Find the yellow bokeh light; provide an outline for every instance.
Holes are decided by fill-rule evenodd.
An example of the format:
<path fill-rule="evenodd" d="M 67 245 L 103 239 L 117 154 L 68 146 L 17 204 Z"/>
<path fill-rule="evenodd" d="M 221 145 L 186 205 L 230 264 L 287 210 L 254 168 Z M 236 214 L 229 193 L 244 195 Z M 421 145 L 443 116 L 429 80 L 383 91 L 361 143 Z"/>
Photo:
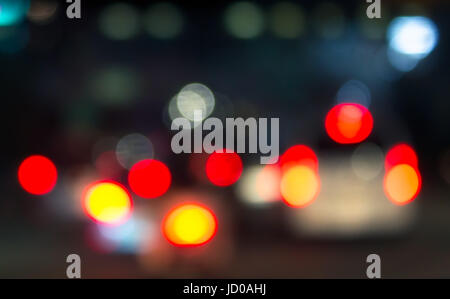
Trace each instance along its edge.
<path fill-rule="evenodd" d="M 302 207 L 310 203 L 315 199 L 318 194 L 320 188 L 320 184 L 318 176 L 311 168 L 304 166 L 298 165 L 300 166 L 294 166 L 288 169 L 282 176 L 280 188 L 282 196 L 285 202 L 289 205 L 295 207 Z"/>
<path fill-rule="evenodd" d="M 84 197 L 84 207 L 87 214 L 94 220 L 104 224 L 120 224 L 127 220 L 131 213 L 132 205 L 131 197 L 124 187 L 117 183 L 110 181 L 105 181 L 92 184 L 87 190 Z"/>
<path fill-rule="evenodd" d="M 405 164 L 400 164 L 390 169 L 388 173 L 386 174 L 384 182 L 384 189 L 386 194 L 391 201 L 397 204 L 405 204 L 413 200 L 417 195 L 420 189 L 421 181 L 419 173 L 412 166 Z"/>
<path fill-rule="evenodd" d="M 217 227 L 217 222 L 215 217 L 210 210 L 197 204 L 184 204 L 177 207 L 169 213 L 163 223 L 163 230 L 166 237 L 169 241 L 175 245 L 182 246 L 202 245 L 210 240 L 215 234 Z"/>

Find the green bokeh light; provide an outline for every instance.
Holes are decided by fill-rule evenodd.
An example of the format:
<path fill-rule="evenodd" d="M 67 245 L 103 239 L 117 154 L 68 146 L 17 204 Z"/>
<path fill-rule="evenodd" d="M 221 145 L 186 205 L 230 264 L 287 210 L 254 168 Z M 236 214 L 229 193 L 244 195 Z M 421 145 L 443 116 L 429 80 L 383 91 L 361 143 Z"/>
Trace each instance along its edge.
<path fill-rule="evenodd" d="M 99 23 L 100 31 L 107 37 L 113 40 L 127 40 L 133 38 L 138 34 L 139 30 L 139 15 L 137 11 L 133 6 L 123 3 L 116 3 L 105 8 L 102 12 L 100 16 Z"/>
<path fill-rule="evenodd" d="M 111 67 L 106 69 L 100 70 L 94 73 L 90 83 L 90 93 L 93 98 L 100 103 L 110 106 L 120 106 L 129 104 L 134 102 L 139 93 L 138 86 L 138 78 L 135 72 L 131 69 L 119 67 Z"/>
<path fill-rule="evenodd" d="M 177 7 L 170 3 L 158 3 L 151 6 L 146 13 L 144 21 L 145 28 L 150 35 L 156 38 L 163 39 L 171 39 L 177 37 L 181 33 L 183 29 L 184 21 L 183 16 L 181 12 Z"/>
<path fill-rule="evenodd" d="M 272 8 L 270 12 L 270 29 L 272 33 L 278 37 L 288 39 L 294 39 L 298 37 L 305 32 L 305 17 L 303 12 L 301 8 L 297 5 L 293 3 L 287 2 L 280 2 L 275 4 Z"/>
<path fill-rule="evenodd" d="M 245 39 L 249 39 L 254 38 L 258 36 L 263 32 L 264 28 L 264 16 L 262 11 L 259 7 L 252 3 L 248 2 L 238 2 L 230 5 L 225 12 L 224 19 L 225 24 L 225 28 L 229 34 L 237 38 Z"/>

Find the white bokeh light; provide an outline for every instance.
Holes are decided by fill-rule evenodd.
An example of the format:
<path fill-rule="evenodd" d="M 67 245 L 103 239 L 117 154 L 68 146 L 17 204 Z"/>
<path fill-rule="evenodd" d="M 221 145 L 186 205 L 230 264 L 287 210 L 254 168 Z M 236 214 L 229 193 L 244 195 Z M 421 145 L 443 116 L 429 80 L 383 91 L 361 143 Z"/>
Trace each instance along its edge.
<path fill-rule="evenodd" d="M 373 143 L 367 142 L 362 144 L 357 147 L 352 155 L 351 159 L 351 163 L 352 169 L 355 175 L 362 180 L 369 181 L 374 179 L 382 172 L 383 168 L 384 155 L 380 147 Z"/>
<path fill-rule="evenodd" d="M 412 55 L 418 58 L 423 58 L 429 54 L 433 50 L 437 43 L 438 39 L 438 30 L 435 24 L 428 18 L 420 16 L 409 16 L 407 17 L 397 17 L 390 23 L 387 34 L 390 48 L 401 54 Z"/>
<path fill-rule="evenodd" d="M 137 133 L 132 133 L 121 138 L 117 144 L 116 149 L 116 156 L 118 161 L 124 168 L 129 169 L 137 162 L 144 159 L 149 159 L 153 158 L 154 152 L 153 145 L 149 139 L 145 136 L 141 134 Z"/>
<path fill-rule="evenodd" d="M 194 121 L 194 112 L 200 110 L 202 113 L 202 120 L 210 115 L 214 109 L 215 104 L 215 100 L 214 96 L 212 92 L 209 88 L 202 84 L 197 83 L 193 83 L 187 85 L 180 90 L 176 97 L 177 108 L 181 115 L 191 121 Z"/>
<path fill-rule="evenodd" d="M 270 165 L 262 166 L 258 165 L 247 168 L 244 172 L 238 186 L 238 193 L 241 199 L 249 205 L 258 206 L 263 206 L 278 201 L 280 198 L 279 186 L 281 177 L 280 169 L 276 166 Z"/>

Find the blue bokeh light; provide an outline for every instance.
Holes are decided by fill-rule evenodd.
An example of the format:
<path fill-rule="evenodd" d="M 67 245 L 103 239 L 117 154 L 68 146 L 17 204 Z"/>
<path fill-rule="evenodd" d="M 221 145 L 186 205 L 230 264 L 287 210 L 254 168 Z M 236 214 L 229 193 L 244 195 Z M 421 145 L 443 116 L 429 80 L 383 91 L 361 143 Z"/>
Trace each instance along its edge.
<path fill-rule="evenodd" d="M 401 53 L 398 52 L 393 50 L 392 48 L 388 48 L 387 51 L 387 57 L 391 65 L 397 70 L 401 72 L 407 72 L 411 71 L 417 66 L 421 59 L 414 55 L 409 55 Z"/>
<path fill-rule="evenodd" d="M 138 218 L 132 217 L 126 222 L 118 226 L 112 226 L 98 225 L 99 231 L 104 240 L 114 247 L 116 252 L 127 253 L 135 253 L 139 249 L 140 245 L 147 243 L 152 240 L 155 234 L 155 229 L 152 224 L 148 222 Z"/>
<path fill-rule="evenodd" d="M 23 20 L 27 14 L 30 4 L 30 0 L 0 0 L 0 26 L 8 26 L 12 25 L 17 24 Z"/>

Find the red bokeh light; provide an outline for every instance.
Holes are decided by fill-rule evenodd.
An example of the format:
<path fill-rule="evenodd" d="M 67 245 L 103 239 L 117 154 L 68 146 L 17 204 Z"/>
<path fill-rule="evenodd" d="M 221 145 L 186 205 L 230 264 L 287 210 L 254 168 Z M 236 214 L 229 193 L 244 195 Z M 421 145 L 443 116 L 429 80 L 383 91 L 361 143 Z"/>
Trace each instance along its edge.
<path fill-rule="evenodd" d="M 398 205 L 403 205 L 409 203 L 417 197 L 421 189 L 422 183 L 420 172 L 418 168 L 418 159 L 417 155 L 412 147 L 404 143 L 400 143 L 391 148 L 386 155 L 385 160 L 385 168 L 386 172 L 384 180 L 384 190 L 387 197 L 394 203 Z"/>
<path fill-rule="evenodd" d="M 307 146 L 303 145 L 296 145 L 287 149 L 284 154 L 280 157 L 279 164 L 283 170 L 291 165 L 301 165 L 306 166 L 310 168 L 317 173 L 318 169 L 318 159 L 316 155 L 312 149 Z"/>
<path fill-rule="evenodd" d="M 51 160 L 43 156 L 39 155 L 34 155 L 25 159 L 20 165 L 18 171 L 18 178 L 19 182 L 23 189 L 32 194 L 37 195 L 42 195 L 50 192 L 54 187 L 56 183 L 57 179 L 57 170 L 55 166 Z"/>
<path fill-rule="evenodd" d="M 418 160 L 417 155 L 412 147 L 406 144 L 402 143 L 397 145 L 396 145 L 390 149 L 386 155 L 385 160 L 385 167 L 386 171 L 399 164 L 407 164 L 416 169 L 418 169 Z"/>
<path fill-rule="evenodd" d="M 286 150 L 278 162 L 281 171 L 280 184 L 280 195 L 284 202 L 290 207 L 301 208 L 305 207 L 314 201 L 319 193 L 320 187 L 319 165 L 317 156 L 311 148 L 305 145 L 294 145 Z"/>
<path fill-rule="evenodd" d="M 238 154 L 229 151 L 229 149 L 226 153 L 224 149 L 224 152 L 215 152 L 211 154 L 206 163 L 206 174 L 208 178 L 214 185 L 221 186 L 228 186 L 234 184 L 240 177 L 243 169 L 243 165 L 241 159 Z"/>
<path fill-rule="evenodd" d="M 138 162 L 129 170 L 128 180 L 131 190 L 139 196 L 146 198 L 155 198 L 163 195 L 169 189 L 171 182 L 171 175 L 170 171 L 166 165 L 158 160 L 151 159 L 147 159 Z"/>
<path fill-rule="evenodd" d="M 335 106 L 328 112 L 325 122 L 325 126 L 328 136 L 339 144 L 351 144 L 358 143 L 366 139 L 370 134 L 373 128 L 373 119 L 369 110 L 365 107 L 359 104 L 353 103 L 343 103 Z"/>

